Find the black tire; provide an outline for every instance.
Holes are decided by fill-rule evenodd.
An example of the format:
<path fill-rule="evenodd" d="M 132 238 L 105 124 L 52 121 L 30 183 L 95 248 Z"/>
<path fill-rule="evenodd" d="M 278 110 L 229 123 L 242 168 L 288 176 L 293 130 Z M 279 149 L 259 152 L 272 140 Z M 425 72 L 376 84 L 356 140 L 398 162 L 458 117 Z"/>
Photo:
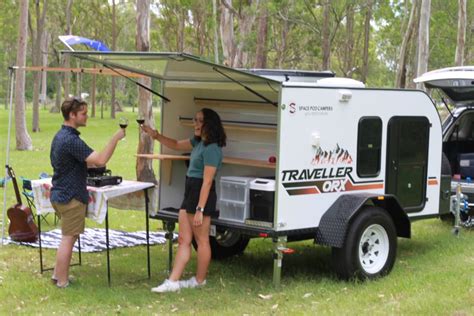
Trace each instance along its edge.
<path fill-rule="evenodd" d="M 360 210 L 356 218 L 353 220 L 348 229 L 344 245 L 342 248 L 332 247 L 332 260 L 335 271 L 340 278 L 347 280 L 355 278 L 360 280 L 373 279 L 386 275 L 391 271 L 395 262 L 397 246 L 397 238 L 395 226 L 392 219 L 384 209 L 372 206 L 367 206 Z M 362 243 L 362 239 L 368 240 Z"/>
<path fill-rule="evenodd" d="M 454 215 L 455 214 L 449 213 L 445 214 L 443 214 L 439 217 L 441 221 L 448 223 L 451 225 L 453 225 L 455 220 Z"/>
<path fill-rule="evenodd" d="M 222 232 L 217 232 L 217 236 L 210 236 L 210 241 L 211 253 L 212 259 L 220 260 L 225 259 L 232 256 L 238 255 L 243 253 L 247 246 L 249 242 L 249 238 L 238 233 L 234 231 L 226 230 Z M 197 244 L 193 238 L 193 246 L 197 251 Z"/>

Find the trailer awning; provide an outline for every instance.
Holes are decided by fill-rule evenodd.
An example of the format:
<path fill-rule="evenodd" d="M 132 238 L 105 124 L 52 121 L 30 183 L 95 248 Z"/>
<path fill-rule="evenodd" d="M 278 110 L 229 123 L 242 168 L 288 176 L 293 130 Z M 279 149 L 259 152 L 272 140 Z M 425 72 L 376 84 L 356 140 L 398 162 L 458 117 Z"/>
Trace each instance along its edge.
<path fill-rule="evenodd" d="M 183 53 L 166 53 L 144 52 L 104 52 L 82 51 L 63 51 L 61 53 L 73 56 L 77 58 L 105 65 L 114 68 L 122 69 L 165 81 L 176 81 L 222 83 L 228 83 L 233 81 L 220 73 L 221 72 L 229 76 L 233 79 L 246 85 L 253 84 L 265 84 L 280 85 L 279 81 L 274 80 L 232 68 L 212 63 L 201 59 L 195 56 Z"/>

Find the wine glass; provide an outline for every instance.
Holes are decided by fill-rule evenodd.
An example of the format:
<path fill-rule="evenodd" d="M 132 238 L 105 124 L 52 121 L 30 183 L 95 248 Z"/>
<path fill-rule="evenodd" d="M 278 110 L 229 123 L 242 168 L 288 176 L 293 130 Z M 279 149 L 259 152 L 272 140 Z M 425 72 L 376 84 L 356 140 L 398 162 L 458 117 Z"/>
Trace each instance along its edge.
<path fill-rule="evenodd" d="M 127 118 L 125 117 L 120 117 L 119 120 L 119 124 L 120 128 L 125 129 L 127 128 L 128 124 L 129 123 Z M 121 140 L 125 140 L 125 136 L 124 138 Z"/>
<path fill-rule="evenodd" d="M 140 126 L 144 124 L 145 120 L 145 119 L 143 115 L 138 115 L 136 121 Z"/>

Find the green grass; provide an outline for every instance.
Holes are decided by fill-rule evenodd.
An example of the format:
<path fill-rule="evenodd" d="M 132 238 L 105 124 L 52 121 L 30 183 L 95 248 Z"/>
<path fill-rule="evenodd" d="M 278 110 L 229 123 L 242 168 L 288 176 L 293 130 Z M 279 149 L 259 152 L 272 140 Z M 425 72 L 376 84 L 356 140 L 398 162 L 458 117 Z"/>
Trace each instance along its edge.
<path fill-rule="evenodd" d="M 435 219 L 412 223 L 412 239 L 400 239 L 396 264 L 391 274 L 380 280 L 368 282 L 344 282 L 336 279 L 330 268 L 330 249 L 313 245 L 310 241 L 288 244 L 297 252 L 284 258 L 281 289 L 272 287 L 272 264 L 271 241 L 267 239 L 252 240 L 242 256 L 211 263 L 207 287 L 197 290 L 183 290 L 179 293 L 160 295 L 149 292 L 151 288 L 167 277 L 168 246 L 153 246 L 151 251 L 152 261 L 152 280 L 146 279 L 146 253 L 144 247 L 112 250 L 111 256 L 112 288 L 107 286 L 105 253 L 83 254 L 83 266 L 70 268 L 76 282 L 66 290 L 58 290 L 49 283 L 50 271 L 40 275 L 38 250 L 11 245 L 0 248 L 0 314 L 22 313 L 27 314 L 199 314 L 203 315 L 308 314 L 344 314 L 465 315 L 474 315 L 474 231 L 463 229 L 459 237 L 452 236 L 450 226 Z M 19 152 L 14 149 L 14 136 L 10 162 L 18 175 L 36 179 L 40 172 L 51 172 L 49 161 L 49 143 L 62 122 L 60 115 L 41 111 L 41 133 L 31 133 L 35 150 Z M 135 179 L 135 154 L 138 138 L 137 126 L 133 122 L 135 113 L 124 113 L 131 120 L 126 141 L 120 143 L 114 156 L 107 166 L 115 173 L 129 179 Z M 88 127 L 81 129 L 83 138 L 94 148 L 101 149 L 117 127 L 117 120 L 93 118 L 89 120 Z M 129 230 L 144 229 L 143 213 L 111 209 L 111 228 Z M 4 163 L 7 129 L 7 110 L 0 109 L 0 162 Z M 45 260 L 48 267 L 54 263 L 55 250 L 44 250 Z M 186 271 L 186 277 L 191 276 L 195 266 L 194 256 Z M 7 206 L 14 203 L 13 190 L 9 185 Z M 151 221 L 152 230 L 161 229 L 161 222 Z M 102 226 L 88 220 L 87 226 Z M 27 121 L 29 127 L 31 119 L 29 114 Z M 3 188 L 0 193 L 3 198 Z"/>

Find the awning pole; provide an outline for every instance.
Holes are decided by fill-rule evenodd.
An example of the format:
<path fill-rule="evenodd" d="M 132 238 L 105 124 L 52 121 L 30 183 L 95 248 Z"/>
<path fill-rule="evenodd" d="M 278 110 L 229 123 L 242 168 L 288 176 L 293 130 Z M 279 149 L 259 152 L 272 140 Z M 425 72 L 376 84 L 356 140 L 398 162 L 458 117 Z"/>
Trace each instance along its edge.
<path fill-rule="evenodd" d="M 10 141 L 11 134 L 12 116 L 12 109 L 13 91 L 15 83 L 15 72 L 18 67 L 14 66 L 9 67 L 10 94 L 9 95 L 10 98 L 9 103 L 9 111 L 8 128 L 7 141 L 6 152 L 5 171 L 5 175 L 3 203 L 2 222 L 2 232 L 1 241 L 0 245 L 3 246 L 4 242 L 5 234 L 5 225 L 7 221 L 6 218 L 6 205 L 7 187 L 8 189 L 7 183 L 8 175 L 6 167 L 9 163 Z"/>

